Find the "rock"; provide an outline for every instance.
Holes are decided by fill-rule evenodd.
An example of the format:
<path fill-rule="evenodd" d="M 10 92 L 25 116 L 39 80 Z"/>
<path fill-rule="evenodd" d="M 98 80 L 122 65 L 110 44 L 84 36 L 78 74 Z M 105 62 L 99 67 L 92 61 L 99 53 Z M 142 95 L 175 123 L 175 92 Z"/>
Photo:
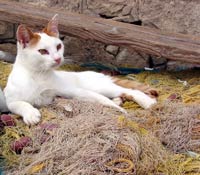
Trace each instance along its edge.
<path fill-rule="evenodd" d="M 7 43 L 3 44 L 0 44 L 0 51 L 4 51 L 5 54 L 5 51 L 7 56 L 10 55 L 9 58 L 13 57 L 11 55 L 11 54 L 15 56 L 17 51 L 17 49 L 16 44 Z M 0 56 L 1 58 L 1 54 Z"/>
<path fill-rule="evenodd" d="M 113 18 L 112 19 L 116 21 L 122 22 L 131 23 L 135 22 L 135 20 L 132 16 L 128 15 L 126 16 L 121 16 Z"/>
<path fill-rule="evenodd" d="M 14 63 L 15 59 L 15 55 L 12 54 L 8 52 L 4 52 L 0 50 L 0 60 L 6 61 L 7 62 Z"/>
<path fill-rule="evenodd" d="M 167 70 L 170 71 L 179 71 L 184 70 L 191 69 L 197 66 L 198 65 L 186 63 L 179 61 L 168 61 L 167 64 Z"/>
<path fill-rule="evenodd" d="M 156 66 L 161 65 L 165 65 L 167 63 L 167 59 L 162 57 L 158 58 L 158 57 L 153 56 L 151 57 L 152 59 L 153 65 Z"/>
<path fill-rule="evenodd" d="M 116 58 L 117 61 L 124 61 L 127 57 L 131 56 L 130 55 L 127 49 L 124 49 L 120 51 Z"/>
<path fill-rule="evenodd" d="M 140 20 L 144 22 L 147 27 L 148 23 L 152 23 L 159 28 L 163 30 L 167 30 L 173 32 L 177 32 L 187 34 L 197 34 L 197 36 L 200 32 L 200 17 L 199 19 L 200 3 L 197 1 L 192 1 L 178 0 L 180 1 L 166 0 L 161 1 L 159 0 L 148 0 L 150 1 L 145 1 L 142 3 L 140 3 L 139 10 L 140 11 L 139 16 Z"/>
<path fill-rule="evenodd" d="M 111 54 L 113 55 L 117 55 L 117 54 L 119 50 L 119 46 L 109 45 L 106 47 L 106 51 Z"/>
<path fill-rule="evenodd" d="M 150 66 L 148 64 L 148 56 L 144 54 L 139 54 L 138 52 L 131 50 L 125 49 L 127 48 L 122 48 L 116 57 L 117 66 L 118 65 L 128 67 L 142 68 Z"/>
<path fill-rule="evenodd" d="M 6 22 L 0 22 L 0 35 L 4 34 L 6 31 L 7 27 L 5 23 Z"/>
<path fill-rule="evenodd" d="M 129 15 L 130 14 L 133 7 L 131 6 L 125 6 L 123 9 L 121 14 L 124 16 Z"/>
<path fill-rule="evenodd" d="M 18 0 L 19 2 L 23 2 L 28 3 L 33 5 L 42 6 L 47 6 L 47 5 L 52 3 L 49 3 L 55 0 L 53 0 L 49 2 L 47 1 L 49 0 L 41 0 L 43 1 L 39 0 Z"/>
<path fill-rule="evenodd" d="M 31 4 L 41 6 L 53 7 L 63 9 L 68 10 L 72 12 L 77 12 L 82 13 L 84 9 L 87 4 L 85 4 L 86 0 L 72 0 L 74 1 L 68 0 L 19 0 L 17 1 Z M 54 15 L 53 13 L 52 16 Z"/>
<path fill-rule="evenodd" d="M 139 15 L 139 1 L 135 1 L 137 2 L 133 3 L 132 8 L 130 15 L 131 17 L 132 15 L 132 19 L 133 17 L 135 21 L 136 21 L 140 20 Z"/>
<path fill-rule="evenodd" d="M 6 22 L 0 22 L 0 42 L 1 40 L 0 45 L 0 59 L 2 59 L 6 61 L 8 60 L 9 62 L 13 62 L 14 60 L 14 58 L 12 54 L 15 53 L 16 53 L 16 45 L 12 44 L 9 43 L 14 42 L 15 44 L 15 28 L 14 24 L 13 24 Z M 4 53 L 1 51 L 6 51 L 10 53 Z"/>
<path fill-rule="evenodd" d="M 88 62 L 86 63 L 91 62 L 108 63 L 112 64 L 115 62 L 114 55 L 113 55 L 109 53 L 105 50 L 105 45 L 101 43 L 96 42 L 89 40 L 83 40 L 76 38 L 67 36 L 66 38 L 65 36 L 64 44 L 66 49 L 65 52 L 65 57 L 73 59 L 74 63 L 75 62 L 83 63 Z"/>
<path fill-rule="evenodd" d="M 92 9 L 102 16 L 109 17 L 115 17 L 119 15 L 122 11 L 127 2 L 123 0 L 114 0 L 116 1 L 110 0 L 88 0 L 87 3 L 88 8 L 91 9 Z"/>
<path fill-rule="evenodd" d="M 92 9 L 86 9 L 82 12 L 86 15 L 96 17 L 100 17 L 98 13 Z"/>
<path fill-rule="evenodd" d="M 0 39 L 14 39 L 15 38 L 14 25 L 14 24 L 6 22 L 0 22 Z"/>
<path fill-rule="evenodd" d="M 3 92 L 0 87 L 0 112 L 7 112 L 8 110 L 5 99 Z"/>

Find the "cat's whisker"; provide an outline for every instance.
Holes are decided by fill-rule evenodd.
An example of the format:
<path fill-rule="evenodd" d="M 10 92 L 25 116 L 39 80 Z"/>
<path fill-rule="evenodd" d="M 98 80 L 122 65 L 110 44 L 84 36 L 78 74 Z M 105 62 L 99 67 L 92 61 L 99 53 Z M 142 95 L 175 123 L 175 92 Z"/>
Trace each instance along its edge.
<path fill-rule="evenodd" d="M 67 57 L 64 57 L 63 63 L 61 64 L 80 64 L 80 62 L 76 60 L 72 59 L 74 58 L 75 58 L 77 57 L 73 57 L 71 60 L 71 58 Z"/>

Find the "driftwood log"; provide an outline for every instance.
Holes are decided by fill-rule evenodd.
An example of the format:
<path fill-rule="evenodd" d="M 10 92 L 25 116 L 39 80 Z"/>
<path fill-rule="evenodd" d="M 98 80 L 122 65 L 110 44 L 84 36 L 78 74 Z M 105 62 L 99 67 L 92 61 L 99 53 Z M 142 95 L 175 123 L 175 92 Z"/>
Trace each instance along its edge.
<path fill-rule="evenodd" d="M 196 64 L 200 64 L 200 37 L 196 36 L 172 33 L 140 26 L 118 22 L 114 21 L 110 19 L 104 19 L 92 17 L 80 14 L 72 13 L 59 9 L 40 7 L 33 6 L 28 4 L 5 0 L 0 0 L 0 20 L 15 23 L 22 23 L 36 28 L 40 26 L 44 26 L 48 21 L 53 16 L 57 13 L 59 16 L 60 31 L 64 34 L 77 37 L 84 39 L 88 39 L 93 40 L 107 44 L 117 45 L 122 46 L 126 46 L 145 53 L 155 55 L 159 57 L 164 57 L 173 60 L 178 60 L 192 63 Z"/>

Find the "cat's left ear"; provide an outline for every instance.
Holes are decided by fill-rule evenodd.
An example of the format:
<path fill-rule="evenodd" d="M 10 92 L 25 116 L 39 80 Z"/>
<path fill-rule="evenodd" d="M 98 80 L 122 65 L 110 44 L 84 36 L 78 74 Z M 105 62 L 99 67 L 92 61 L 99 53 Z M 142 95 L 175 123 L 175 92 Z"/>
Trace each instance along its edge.
<path fill-rule="evenodd" d="M 49 22 L 47 26 L 47 28 L 46 26 L 43 30 L 43 32 L 50 36 L 57 37 L 58 38 L 59 37 L 58 24 L 58 14 L 54 15 L 54 16 Z"/>

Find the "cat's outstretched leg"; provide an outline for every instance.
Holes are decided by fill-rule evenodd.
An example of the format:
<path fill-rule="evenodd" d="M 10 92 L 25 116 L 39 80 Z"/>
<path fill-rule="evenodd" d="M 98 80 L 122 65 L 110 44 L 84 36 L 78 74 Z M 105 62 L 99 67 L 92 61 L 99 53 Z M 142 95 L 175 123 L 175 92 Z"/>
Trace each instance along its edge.
<path fill-rule="evenodd" d="M 78 85 L 83 89 L 89 90 L 97 93 L 112 99 L 117 97 L 121 97 L 126 98 L 129 100 L 132 100 L 139 104 L 141 107 L 145 108 L 145 109 L 150 107 L 154 104 L 156 103 L 156 99 L 150 97 L 155 97 L 158 95 L 157 92 L 149 87 L 143 85 L 138 83 L 136 85 L 133 81 L 127 80 L 122 80 L 115 78 L 107 76 L 103 74 L 90 71 L 86 71 L 86 72 L 77 73 Z"/>
<path fill-rule="evenodd" d="M 154 98 L 149 97 L 149 96 L 142 92 L 138 90 L 134 90 L 123 88 L 125 89 L 121 92 L 123 92 L 120 96 L 120 97 L 125 99 L 128 100 L 132 100 L 139 104 L 139 105 L 145 109 L 147 109 L 151 107 L 152 106 L 157 103 L 156 99 Z"/>
<path fill-rule="evenodd" d="M 7 103 L 8 107 L 11 112 L 19 115 L 23 117 L 23 121 L 28 125 L 33 125 L 39 122 L 41 117 L 41 115 L 38 109 L 35 108 L 30 104 L 26 102 L 22 101 L 15 101 L 13 102 Z"/>
<path fill-rule="evenodd" d="M 63 90 L 65 89 L 60 90 L 59 94 L 58 95 L 68 98 L 70 97 L 88 101 L 97 102 L 106 106 L 113 107 L 124 113 L 126 113 L 126 110 L 116 104 L 111 100 L 105 96 L 102 95 L 93 91 L 83 89 L 79 88 L 74 88 L 72 89 L 67 89 Z"/>
<path fill-rule="evenodd" d="M 113 83 L 112 82 L 109 86 L 105 86 L 100 90 L 98 91 L 102 94 L 108 97 L 109 98 L 115 98 L 120 97 L 124 99 L 131 100 L 135 101 L 137 103 L 142 107 L 145 109 L 149 108 L 153 105 L 157 103 L 156 99 L 154 98 L 152 98 L 141 91 L 140 90 L 136 90 L 125 88 L 124 88 Z"/>

